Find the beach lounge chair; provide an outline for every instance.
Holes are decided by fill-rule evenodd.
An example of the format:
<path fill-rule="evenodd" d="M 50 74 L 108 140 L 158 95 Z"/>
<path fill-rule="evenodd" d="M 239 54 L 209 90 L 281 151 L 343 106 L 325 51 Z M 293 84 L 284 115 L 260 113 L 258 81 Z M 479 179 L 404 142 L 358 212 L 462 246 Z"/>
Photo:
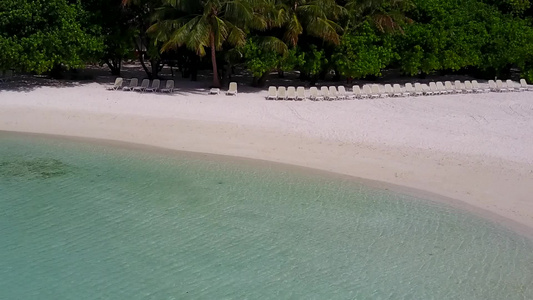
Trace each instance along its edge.
<path fill-rule="evenodd" d="M 393 97 L 401 97 L 405 95 L 403 93 L 401 87 L 399 84 L 393 84 Z"/>
<path fill-rule="evenodd" d="M 131 91 L 136 87 L 138 86 L 138 78 L 132 78 L 130 81 L 130 82 L 128 86 L 124 86 L 122 89 L 125 91 Z"/>
<path fill-rule="evenodd" d="M 352 88 L 352 97 L 356 99 L 358 99 L 363 98 L 363 94 L 360 87 L 357 85 L 353 85 Z M 365 93 L 365 98 L 368 97 Z"/>
<path fill-rule="evenodd" d="M 322 100 L 324 99 L 322 95 L 319 94 L 319 91 L 317 87 L 311 87 L 309 91 L 310 91 L 310 100 L 315 100 L 313 101 Z"/>
<path fill-rule="evenodd" d="M 166 83 L 165 88 L 163 88 L 159 91 L 164 92 L 172 93 L 174 89 L 174 80 L 167 80 Z"/>
<path fill-rule="evenodd" d="M 454 80 L 454 85 L 456 93 L 464 93 L 465 91 L 464 85 L 463 84 L 460 80 L 456 80 L 455 82 Z"/>
<path fill-rule="evenodd" d="M 385 84 L 384 87 L 385 94 L 390 97 L 393 97 L 394 95 L 394 93 L 393 88 L 391 84 Z"/>
<path fill-rule="evenodd" d="M 211 88 L 209 92 L 210 95 L 219 95 L 220 93 L 220 88 Z"/>
<path fill-rule="evenodd" d="M 369 95 L 370 98 L 379 98 L 381 94 L 379 88 L 380 87 L 376 84 L 373 84 L 369 87 L 371 87 L 371 93 Z"/>
<path fill-rule="evenodd" d="M 289 86 L 287 89 L 287 100 L 296 100 L 296 88 L 292 86 Z"/>
<path fill-rule="evenodd" d="M 482 88 L 480 84 L 476 81 L 478 80 L 472 80 L 472 85 L 474 92 L 479 93 L 490 92 L 490 89 L 486 88 Z"/>
<path fill-rule="evenodd" d="M 424 90 L 422 86 L 423 85 L 419 83 L 415 83 L 414 87 L 415 89 L 415 96 L 420 96 L 424 94 Z"/>
<path fill-rule="evenodd" d="M 236 96 L 237 94 L 237 83 L 235 82 L 230 82 L 229 84 L 229 88 L 227 92 L 226 91 L 226 95 L 231 95 Z"/>
<path fill-rule="evenodd" d="M 525 91 L 533 91 L 533 86 L 527 84 L 526 80 L 524 79 L 520 79 L 520 89 L 521 89 Z"/>
<path fill-rule="evenodd" d="M 145 89 L 146 92 L 155 92 L 159 90 L 160 86 L 160 80 L 158 79 L 154 79 L 152 82 L 152 83 L 151 87 Z"/>
<path fill-rule="evenodd" d="M 143 79 L 140 86 L 134 87 L 133 90 L 134 91 L 144 92 L 146 88 L 148 88 L 150 83 L 149 79 Z"/>
<path fill-rule="evenodd" d="M 347 98 L 347 94 L 344 86 L 338 86 L 338 99 L 345 99 Z"/>
<path fill-rule="evenodd" d="M 452 94 L 450 93 L 457 93 L 457 91 L 456 91 L 454 86 L 451 81 L 445 81 L 444 84 L 445 87 L 448 92 L 448 93 Z"/>
<path fill-rule="evenodd" d="M 433 93 L 430 88 L 427 84 L 421 84 L 421 88 L 424 95 L 433 95 Z"/>
<path fill-rule="evenodd" d="M 496 86 L 498 91 L 501 92 L 508 92 L 508 88 L 507 88 L 506 84 L 503 83 L 502 80 L 496 80 Z"/>
<path fill-rule="evenodd" d="M 287 98 L 287 92 L 285 87 L 283 86 L 282 86 L 278 88 L 277 99 L 280 100 L 286 100 Z"/>
<path fill-rule="evenodd" d="M 369 98 L 373 98 L 371 97 L 372 93 L 371 86 L 369 85 L 363 85 L 362 96 L 362 97 Z"/>
<path fill-rule="evenodd" d="M 306 99 L 305 92 L 305 88 L 303 86 L 299 86 L 298 88 L 297 86 L 296 93 L 296 100 L 304 100 Z"/>
<path fill-rule="evenodd" d="M 378 85 L 376 86 L 378 86 L 379 94 L 381 98 L 384 98 L 388 96 L 388 94 L 385 89 L 384 86 Z"/>
<path fill-rule="evenodd" d="M 474 89 L 472 83 L 470 81 L 466 80 L 464 83 L 464 89 L 465 87 L 464 91 L 467 93 L 473 93 L 474 91 Z"/>
<path fill-rule="evenodd" d="M 276 100 L 277 98 L 277 88 L 274 86 L 270 86 L 268 89 L 268 94 L 266 98 L 268 100 Z"/>
<path fill-rule="evenodd" d="M 330 96 L 329 98 L 329 91 L 328 87 L 324 86 L 322 86 L 319 91 L 319 95 L 321 95 L 322 96 L 324 100 L 329 100 Z"/>
<path fill-rule="evenodd" d="M 437 89 L 440 93 L 441 94 L 446 94 L 450 93 L 446 88 L 443 83 L 444 82 L 439 81 L 435 83 L 437 84 L 436 85 Z"/>
<path fill-rule="evenodd" d="M 441 92 L 437 87 L 436 82 L 430 82 L 429 84 L 430 92 L 431 90 L 432 94 L 437 95 L 441 94 Z"/>
<path fill-rule="evenodd" d="M 327 100 L 337 100 L 338 98 L 338 92 L 336 87 L 334 86 L 330 86 L 329 89 L 329 99 Z"/>
<path fill-rule="evenodd" d="M 415 96 L 416 94 L 415 87 L 410 83 L 405 83 L 405 92 L 409 94 L 409 96 Z"/>
<path fill-rule="evenodd" d="M 119 77 L 118 78 L 117 77 L 113 86 L 107 87 L 107 90 L 117 90 L 121 88 L 122 88 L 123 82 L 123 78 Z"/>
<path fill-rule="evenodd" d="M 494 80 L 489 80 L 488 83 L 490 91 L 497 92 L 499 92 L 499 90 Z"/>
<path fill-rule="evenodd" d="M 515 83 L 515 82 L 509 79 L 507 80 L 506 81 L 507 87 L 509 91 L 517 92 L 521 91 L 520 90 L 516 84 Z"/>

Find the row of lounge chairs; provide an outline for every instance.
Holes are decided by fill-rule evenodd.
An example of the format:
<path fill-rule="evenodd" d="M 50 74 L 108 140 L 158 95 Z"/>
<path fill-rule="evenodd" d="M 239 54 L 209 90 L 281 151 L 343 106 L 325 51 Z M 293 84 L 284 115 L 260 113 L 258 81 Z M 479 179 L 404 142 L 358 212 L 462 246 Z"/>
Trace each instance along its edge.
<path fill-rule="evenodd" d="M 129 84 L 125 84 L 124 79 L 120 77 L 117 77 L 113 85 L 107 88 L 109 90 L 137 91 L 140 92 L 165 92 L 172 93 L 174 90 L 174 80 L 167 80 L 164 88 L 160 88 L 161 86 L 161 81 L 155 78 L 150 86 L 150 79 L 143 79 L 140 85 L 138 79 L 134 78 L 130 79 Z M 228 95 L 237 95 L 237 83 L 232 81 L 229 85 L 229 90 L 225 93 Z M 220 94 L 220 89 L 216 88 L 212 88 L 209 92 L 211 94 Z"/>
<path fill-rule="evenodd" d="M 347 94 L 344 86 L 329 86 L 331 87 L 322 86 L 320 90 L 316 87 L 309 88 L 309 96 L 305 96 L 305 88 L 301 86 L 296 88 L 292 86 L 286 88 L 282 87 L 277 88 L 273 86 L 269 87 L 268 92 L 267 99 L 276 100 L 303 100 L 307 98 L 311 100 L 338 100 L 350 98 L 367 98 L 415 96 L 448 94 L 469 93 L 499 92 L 522 91 L 533 91 L 533 86 L 528 85 L 524 79 L 521 79 L 519 83 L 508 80 L 505 83 L 500 80 L 488 80 L 488 87 L 483 87 L 475 80 L 462 82 L 458 80 L 453 83 L 451 81 L 439 82 L 431 82 L 428 84 L 414 83 L 416 84 L 406 83 L 404 87 L 397 84 L 386 84 L 382 87 L 376 84 L 364 85 L 362 89 L 357 85 L 352 86 L 352 95 Z"/>

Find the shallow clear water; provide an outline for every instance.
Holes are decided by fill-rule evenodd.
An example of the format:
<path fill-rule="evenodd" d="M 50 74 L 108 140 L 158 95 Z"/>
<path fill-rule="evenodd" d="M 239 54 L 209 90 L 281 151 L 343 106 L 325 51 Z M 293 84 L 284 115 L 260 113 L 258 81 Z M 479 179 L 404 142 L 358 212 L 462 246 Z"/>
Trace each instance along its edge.
<path fill-rule="evenodd" d="M 318 175 L 309 176 L 265 164 L 254 164 L 216 159 L 211 156 L 159 153 L 45 138 L 0 133 L 0 299 L 255 299 L 260 298 L 289 299 L 533 299 L 533 242 L 479 217 L 439 204 Z"/>

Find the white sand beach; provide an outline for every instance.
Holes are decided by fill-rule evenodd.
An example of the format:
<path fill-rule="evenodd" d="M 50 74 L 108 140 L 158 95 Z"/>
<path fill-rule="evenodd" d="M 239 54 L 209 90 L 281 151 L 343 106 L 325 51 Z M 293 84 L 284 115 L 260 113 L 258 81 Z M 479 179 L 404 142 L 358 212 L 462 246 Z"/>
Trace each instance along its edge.
<path fill-rule="evenodd" d="M 522 228 L 523 232 L 533 232 L 533 92 L 472 94 L 360 100 L 324 101 L 265 101 L 266 91 L 239 86 L 238 96 L 208 95 L 203 87 L 206 83 L 179 82 L 177 91 L 173 95 L 114 91 L 107 91 L 104 85 L 95 83 L 58 87 L 43 86 L 25 90 L 9 89 L 0 90 L 0 130 L 95 138 L 143 144 L 172 149 L 227 155 L 285 163 L 394 184 L 432 193 L 457 200 L 488 214 L 508 225 Z M 184 84 L 189 85 L 182 91 Z"/>

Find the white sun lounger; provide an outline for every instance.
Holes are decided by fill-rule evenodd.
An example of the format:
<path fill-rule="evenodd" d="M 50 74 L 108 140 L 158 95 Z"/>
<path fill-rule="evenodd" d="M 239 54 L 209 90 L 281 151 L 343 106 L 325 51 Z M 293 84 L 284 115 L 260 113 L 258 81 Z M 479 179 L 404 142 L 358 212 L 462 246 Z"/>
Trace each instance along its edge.
<path fill-rule="evenodd" d="M 368 98 L 368 95 L 362 92 L 360 87 L 357 85 L 353 85 L 352 88 L 353 97 L 357 99 Z"/>
<path fill-rule="evenodd" d="M 533 91 L 533 86 L 527 84 L 526 80 L 524 79 L 520 79 L 520 88 L 524 91 Z"/>
<path fill-rule="evenodd" d="M 296 100 L 304 100 L 306 99 L 305 92 L 305 88 L 303 86 L 299 86 L 298 88 L 297 86 L 296 92 L 297 96 L 296 94 Z"/>
<path fill-rule="evenodd" d="M 337 100 L 338 98 L 338 92 L 336 87 L 334 86 L 330 86 L 329 89 L 329 100 Z"/>
<path fill-rule="evenodd" d="M 479 84 L 477 80 L 472 80 L 472 85 L 474 92 L 479 93 L 491 92 L 490 91 L 490 89 L 486 88 L 482 88 L 480 84 Z"/>
<path fill-rule="evenodd" d="M 388 97 L 388 93 L 385 88 L 384 86 L 378 85 L 377 84 L 380 96 L 381 97 L 383 98 Z"/>
<path fill-rule="evenodd" d="M 427 84 L 421 84 L 421 88 L 424 95 L 433 95 L 433 93 L 430 88 Z"/>
<path fill-rule="evenodd" d="M 268 89 L 268 94 L 266 98 L 268 100 L 276 100 L 277 98 L 277 88 L 274 86 L 270 86 Z"/>
<path fill-rule="evenodd" d="M 377 84 L 373 84 L 369 87 L 371 88 L 371 93 L 369 95 L 370 98 L 378 98 L 380 97 L 380 93 L 379 86 Z"/>
<path fill-rule="evenodd" d="M 444 82 L 439 81 L 435 83 L 437 84 L 436 85 L 437 89 L 440 93 L 441 94 L 446 94 L 450 93 L 446 88 L 443 83 Z"/>
<path fill-rule="evenodd" d="M 322 100 L 324 99 L 322 95 L 319 94 L 319 91 L 317 87 L 310 87 L 310 100 L 319 101 L 317 100 Z"/>
<path fill-rule="evenodd" d="M 416 96 L 416 94 L 415 87 L 410 83 L 405 83 L 405 92 L 409 94 L 409 96 Z"/>
<path fill-rule="evenodd" d="M 166 83 L 165 88 L 163 88 L 159 91 L 164 92 L 172 93 L 174 90 L 174 80 L 167 80 Z"/>
<path fill-rule="evenodd" d="M 497 91 L 502 92 L 508 92 L 508 90 L 506 86 L 502 81 L 503 80 L 496 80 L 496 83 Z"/>
<path fill-rule="evenodd" d="M 430 82 L 429 84 L 430 92 L 431 90 L 432 94 L 437 95 L 441 94 L 441 92 L 437 87 L 436 82 Z"/>
<path fill-rule="evenodd" d="M 122 88 L 123 82 L 123 78 L 119 77 L 115 79 L 115 81 L 113 86 L 107 87 L 107 90 L 117 90 Z"/>
<path fill-rule="evenodd" d="M 472 83 L 470 81 L 466 80 L 464 83 L 465 88 L 465 92 L 468 93 L 473 93 L 474 91 L 474 89 Z"/>
<path fill-rule="evenodd" d="M 226 91 L 226 95 L 231 95 L 236 96 L 237 94 L 237 83 L 235 82 L 230 82 L 229 84 L 229 88 L 227 92 Z"/>
<path fill-rule="evenodd" d="M 136 87 L 138 86 L 138 78 L 132 78 L 130 81 L 130 82 L 128 86 L 124 86 L 122 89 L 125 91 L 131 91 Z"/>
<path fill-rule="evenodd" d="M 320 95 L 322 96 L 324 100 L 330 100 L 329 90 L 328 87 L 324 86 L 323 85 L 320 89 L 319 94 Z"/>
<path fill-rule="evenodd" d="M 490 90 L 494 92 L 499 92 L 499 90 L 497 86 L 495 81 L 493 80 L 489 80 L 488 83 Z"/>
<path fill-rule="evenodd" d="M 391 84 L 385 84 L 384 86 L 384 90 L 385 94 L 389 97 L 393 97 L 394 96 L 394 92 Z"/>
<path fill-rule="evenodd" d="M 401 97 L 405 95 L 403 93 L 401 87 L 399 84 L 393 84 L 393 97 Z"/>
<path fill-rule="evenodd" d="M 145 89 L 147 93 L 148 92 L 155 92 L 159 90 L 160 86 L 160 80 L 158 79 L 154 79 L 152 82 L 152 83 L 151 87 Z"/>
<path fill-rule="evenodd" d="M 146 88 L 148 88 L 150 83 L 149 79 L 143 79 L 140 86 L 135 87 L 133 90 L 134 91 L 144 92 Z"/>
<path fill-rule="evenodd" d="M 362 96 L 367 96 L 364 98 L 373 98 L 371 97 L 372 93 L 371 86 L 366 84 L 367 85 L 363 85 Z"/>
<path fill-rule="evenodd" d="M 465 91 L 464 85 L 463 84 L 460 80 L 456 80 L 455 82 L 454 80 L 454 85 L 456 93 L 464 93 Z"/>
<path fill-rule="evenodd" d="M 424 94 L 424 90 L 422 86 L 423 85 L 419 83 L 415 83 L 414 85 L 415 91 L 415 96 L 422 96 Z"/>
<path fill-rule="evenodd" d="M 210 95 L 219 95 L 220 93 L 220 88 L 211 88 L 209 92 Z"/>
<path fill-rule="evenodd" d="M 457 93 L 457 91 L 456 91 L 454 86 L 451 81 L 445 81 L 444 84 L 444 86 L 448 93 Z"/>
<path fill-rule="evenodd" d="M 277 99 L 280 100 L 286 100 L 287 98 L 287 92 L 285 87 L 283 86 L 282 86 L 278 88 Z"/>
<path fill-rule="evenodd" d="M 506 79 L 507 89 L 508 87 L 509 91 L 513 91 L 516 92 L 520 91 L 520 90 L 516 84 L 515 83 L 515 82 L 509 79 L 507 81 Z"/>
<path fill-rule="evenodd" d="M 347 97 L 347 95 L 346 90 L 344 86 L 338 86 L 338 99 L 346 99 Z"/>
<path fill-rule="evenodd" d="M 296 100 L 296 88 L 293 86 L 289 86 L 287 89 L 287 100 Z"/>

